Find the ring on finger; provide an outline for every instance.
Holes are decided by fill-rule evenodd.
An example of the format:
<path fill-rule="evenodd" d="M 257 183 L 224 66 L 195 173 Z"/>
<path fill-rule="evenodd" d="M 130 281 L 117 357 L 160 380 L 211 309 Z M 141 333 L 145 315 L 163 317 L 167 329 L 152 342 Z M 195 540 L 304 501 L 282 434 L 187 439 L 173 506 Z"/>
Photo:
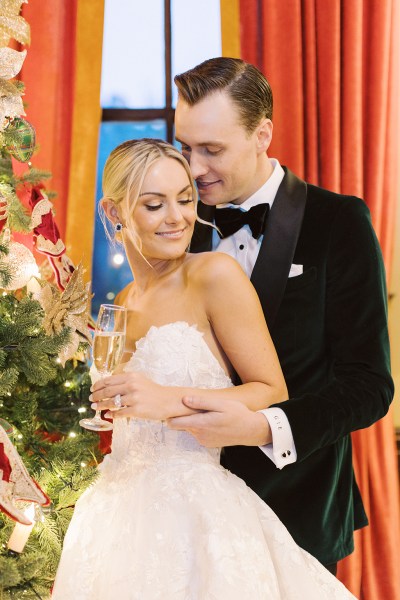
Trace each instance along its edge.
<path fill-rule="evenodd" d="M 121 395 L 119 394 L 117 394 L 114 398 L 114 404 L 115 408 L 120 409 L 122 405 Z"/>

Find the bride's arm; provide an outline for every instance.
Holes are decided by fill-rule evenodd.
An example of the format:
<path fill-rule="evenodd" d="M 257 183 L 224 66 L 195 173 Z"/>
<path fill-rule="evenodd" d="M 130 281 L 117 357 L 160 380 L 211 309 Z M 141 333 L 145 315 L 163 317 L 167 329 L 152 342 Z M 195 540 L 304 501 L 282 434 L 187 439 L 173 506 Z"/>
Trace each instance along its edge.
<path fill-rule="evenodd" d="M 271 339 L 258 296 L 247 276 L 235 260 L 229 256 L 219 253 L 212 253 L 203 260 L 200 268 L 196 267 L 198 295 L 202 299 L 209 322 L 221 346 L 243 384 L 234 388 L 225 390 L 228 398 L 238 400 L 252 410 L 259 410 L 288 398 L 287 389 L 275 348 Z M 213 389 L 213 396 L 221 397 L 221 391 L 217 395 Z M 201 396 L 207 397 L 202 391 Z"/>
<path fill-rule="evenodd" d="M 125 408 L 113 414 L 113 417 L 134 417 L 165 420 L 172 417 L 191 414 L 193 411 L 182 403 L 182 397 L 195 394 L 211 398 L 227 399 L 240 402 L 253 411 L 287 399 L 287 390 L 277 356 L 266 325 L 259 299 L 253 287 L 236 261 L 226 255 L 214 253 L 196 262 L 194 273 L 191 278 L 196 302 L 203 306 L 215 334 L 229 360 L 243 383 L 239 386 L 222 389 L 207 389 L 195 390 L 189 387 L 165 386 L 158 385 L 139 373 L 124 373 L 107 378 L 93 386 L 93 400 L 101 409 L 113 408 L 113 399 L 117 394 L 121 394 Z"/>

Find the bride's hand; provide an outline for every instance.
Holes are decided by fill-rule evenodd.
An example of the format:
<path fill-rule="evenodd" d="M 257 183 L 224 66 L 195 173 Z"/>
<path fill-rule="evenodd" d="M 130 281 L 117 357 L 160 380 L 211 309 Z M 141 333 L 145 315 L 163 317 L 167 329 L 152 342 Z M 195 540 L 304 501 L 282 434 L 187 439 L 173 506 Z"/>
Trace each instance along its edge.
<path fill-rule="evenodd" d="M 134 417 L 144 419 L 159 420 L 163 420 L 169 417 L 168 408 L 169 393 L 170 389 L 155 383 L 140 373 L 136 372 L 130 372 L 128 373 L 115 374 L 98 381 L 91 387 L 92 393 L 90 398 L 93 403 L 92 408 L 96 410 L 108 410 L 113 411 L 106 415 L 111 418 L 130 417 Z M 116 410 L 115 397 L 120 395 L 122 408 Z"/>

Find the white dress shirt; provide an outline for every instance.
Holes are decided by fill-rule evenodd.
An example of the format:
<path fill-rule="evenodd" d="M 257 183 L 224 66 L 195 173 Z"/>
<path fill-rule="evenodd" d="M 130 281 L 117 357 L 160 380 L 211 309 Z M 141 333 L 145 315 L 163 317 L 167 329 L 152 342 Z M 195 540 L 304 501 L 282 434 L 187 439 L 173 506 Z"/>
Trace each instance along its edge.
<path fill-rule="evenodd" d="M 275 464 L 280 469 L 287 465 L 296 461 L 297 456 L 290 424 L 283 410 L 276 407 L 272 407 L 260 411 L 267 419 L 271 428 L 273 442 L 260 448 Z M 246 225 L 232 235 L 221 240 L 215 230 L 213 234 L 213 250 L 226 253 L 236 259 L 250 278 L 263 240 L 263 235 L 257 240 L 253 238 L 250 227 Z M 221 206 L 247 211 L 254 206 L 263 203 L 268 203 L 272 207 L 276 194 L 284 176 L 284 172 L 278 161 L 272 158 L 270 161 L 273 167 L 273 172 L 266 182 L 250 197 L 240 205 L 229 204 Z M 292 269 L 290 274 L 297 274 L 296 269 Z"/>

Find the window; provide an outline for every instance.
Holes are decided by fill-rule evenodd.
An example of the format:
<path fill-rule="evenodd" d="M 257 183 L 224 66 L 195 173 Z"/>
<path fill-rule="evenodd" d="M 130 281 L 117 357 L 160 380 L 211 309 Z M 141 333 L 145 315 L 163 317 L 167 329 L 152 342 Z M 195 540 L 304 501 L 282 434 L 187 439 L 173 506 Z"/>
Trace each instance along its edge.
<path fill-rule="evenodd" d="M 186 70 L 208 58 L 221 55 L 220 16 L 220 0 L 147 0 L 143 2 L 128 0 L 105 0 L 105 11 L 101 103 L 103 108 L 99 147 L 96 204 L 102 196 L 101 179 L 105 161 L 112 149 L 125 140 L 146 137 L 154 137 L 173 142 L 173 119 L 177 96 L 173 80 L 174 75 Z M 114 302 L 115 294 L 133 279 L 121 246 L 112 247 L 106 239 L 98 214 L 95 221 L 95 235 L 93 259 L 93 312 L 96 316 L 101 302 Z"/>

